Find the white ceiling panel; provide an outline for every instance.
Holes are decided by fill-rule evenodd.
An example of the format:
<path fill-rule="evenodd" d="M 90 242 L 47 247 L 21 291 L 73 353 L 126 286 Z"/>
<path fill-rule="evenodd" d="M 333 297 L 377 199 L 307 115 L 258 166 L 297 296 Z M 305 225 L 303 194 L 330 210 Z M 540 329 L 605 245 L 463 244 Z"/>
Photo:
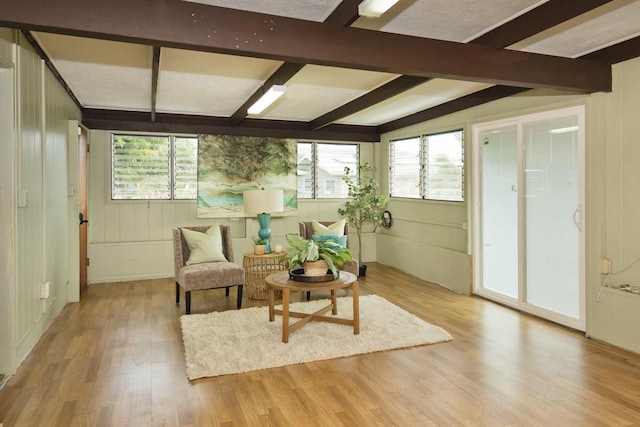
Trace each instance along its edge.
<path fill-rule="evenodd" d="M 34 33 L 34 36 L 39 42 L 49 57 L 55 64 L 58 71 L 81 102 L 84 107 L 141 110 L 150 111 L 152 47 L 134 44 L 45 33 Z"/>
<path fill-rule="evenodd" d="M 640 0 L 615 0 L 606 5 L 540 33 L 535 36 L 509 47 L 512 49 L 523 50 L 528 52 L 575 58 L 617 43 L 636 37 L 640 35 Z"/>
<path fill-rule="evenodd" d="M 473 93 L 491 86 L 490 84 L 439 79 L 434 79 L 405 92 L 343 119 L 337 122 L 344 124 L 364 125 L 377 126 L 438 105 L 459 97 Z"/>
<path fill-rule="evenodd" d="M 140 111 L 150 112 L 152 107 L 152 76 L 153 46 L 135 44 L 42 33 L 32 33 L 81 105 L 87 108 Z M 230 117 L 258 91 L 265 89 L 264 84 L 283 63 L 271 60 L 170 48 L 171 42 L 158 42 L 161 47 L 155 112 L 216 117 Z M 468 42 L 549 1 L 543 0 L 401 0 L 379 19 L 358 18 L 352 26 L 360 28 L 456 42 Z M 307 64 L 285 82 L 286 93 L 262 113 L 247 118 L 280 121 L 311 122 L 397 78 L 397 74 Z M 509 47 L 535 53 L 568 57 L 576 57 L 640 36 L 640 0 L 612 0 L 606 4 Z M 339 120 L 334 123 L 365 126 L 380 126 L 487 88 L 492 85 L 458 80 L 434 79 Z M 207 5 L 319 22 L 325 21 L 340 4 L 342 0 L 182 0 L 187 8 L 199 8 L 204 14 Z M 555 2 L 531 18 L 535 22 L 554 21 L 554 10 L 576 11 L 575 3 Z M 608 54 L 613 63 L 620 58 L 637 56 L 634 44 L 626 44 L 622 49 Z M 287 125 L 279 122 L 265 123 L 266 128 L 280 128 Z M 256 126 L 253 122 L 234 121 L 231 126 Z M 342 49 L 342 45 L 334 40 L 325 49 Z M 139 119 L 138 115 L 123 115 L 123 122 Z M 298 55 L 290 59 L 304 64 L 307 59 Z M 118 40 L 117 23 L 112 23 L 116 32 L 111 36 Z M 422 52 L 404 52 L 402 54 L 419 56 Z M 354 13 L 356 2 L 349 5 Z M 300 32 L 313 30 L 301 27 Z"/>
<path fill-rule="evenodd" d="M 230 116 L 245 102 L 282 63 L 276 61 L 166 48 L 161 51 L 157 104 L 157 111 L 162 112 L 182 113 L 217 116 Z"/>
<path fill-rule="evenodd" d="M 362 18 L 358 19 L 352 26 L 367 29 L 459 42 L 467 42 L 507 21 L 516 17 L 548 0 L 458 0 L 454 2 L 450 0 L 431 0 L 427 1 L 401 0 L 378 19 Z"/>
<path fill-rule="evenodd" d="M 286 84 L 287 89 L 285 94 L 262 114 L 260 118 L 281 120 L 310 121 L 360 96 L 397 77 L 397 75 L 393 74 L 311 65 L 307 65 L 291 79 Z"/>
<path fill-rule="evenodd" d="M 249 11 L 267 14 L 321 22 L 325 20 L 341 2 L 341 0 L 240 0 L 185 0 L 193 2 L 216 6 Z"/>

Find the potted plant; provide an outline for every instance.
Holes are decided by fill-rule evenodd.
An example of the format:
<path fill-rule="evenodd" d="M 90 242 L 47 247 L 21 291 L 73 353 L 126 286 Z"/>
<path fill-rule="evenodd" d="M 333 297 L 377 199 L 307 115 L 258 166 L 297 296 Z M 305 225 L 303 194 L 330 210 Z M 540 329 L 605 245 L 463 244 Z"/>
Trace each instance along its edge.
<path fill-rule="evenodd" d="M 345 166 L 343 180 L 348 188 L 348 200 L 338 210 L 339 215 L 346 217 L 350 223 L 355 228 L 358 240 L 358 260 L 360 267 L 359 275 L 363 277 L 366 273 L 366 266 L 362 262 L 362 238 L 363 226 L 368 223 L 373 224 L 373 233 L 382 222 L 384 212 L 387 208 L 389 200 L 388 196 L 378 194 L 378 184 L 374 176 L 375 171 L 375 167 L 367 163 L 358 166 L 359 178 L 354 174 L 351 168 Z"/>
<path fill-rule="evenodd" d="M 265 254 L 266 246 L 266 242 L 262 238 L 254 236 L 252 239 L 254 243 L 254 254 L 257 255 L 263 255 Z"/>
<path fill-rule="evenodd" d="M 335 280 L 338 276 L 337 267 L 344 265 L 345 261 L 352 260 L 351 251 L 333 240 L 317 241 L 304 239 L 300 235 L 293 233 L 289 233 L 285 236 L 287 241 L 292 248 L 280 261 L 289 260 L 289 269 L 293 269 L 301 267 L 305 269 L 305 274 L 319 276 L 327 274 L 330 269 Z M 313 265 L 319 262 L 319 265 Z"/>

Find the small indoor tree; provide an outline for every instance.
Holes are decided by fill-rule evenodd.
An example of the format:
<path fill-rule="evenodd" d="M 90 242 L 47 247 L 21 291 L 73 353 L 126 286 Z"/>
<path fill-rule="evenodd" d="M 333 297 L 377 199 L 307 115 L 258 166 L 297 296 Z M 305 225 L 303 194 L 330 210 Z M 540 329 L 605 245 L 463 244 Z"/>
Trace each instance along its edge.
<path fill-rule="evenodd" d="M 365 268 L 362 263 L 362 238 L 363 226 L 368 223 L 373 224 L 373 233 L 377 228 L 377 226 L 381 224 L 383 219 L 383 214 L 387 207 L 389 200 L 388 196 L 378 194 L 378 184 L 375 178 L 375 167 L 367 163 L 357 166 L 357 176 L 351 168 L 345 166 L 343 180 L 346 184 L 348 189 L 348 199 L 338 210 L 339 215 L 346 217 L 350 224 L 355 227 L 358 240 L 358 255 L 357 259 L 361 266 Z"/>

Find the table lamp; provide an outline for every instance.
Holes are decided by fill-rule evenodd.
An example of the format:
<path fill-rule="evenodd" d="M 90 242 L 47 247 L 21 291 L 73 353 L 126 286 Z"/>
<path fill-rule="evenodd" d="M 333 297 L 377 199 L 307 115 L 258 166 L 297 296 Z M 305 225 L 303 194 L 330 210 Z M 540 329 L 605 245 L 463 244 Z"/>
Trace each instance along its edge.
<path fill-rule="evenodd" d="M 271 253 L 270 239 L 271 235 L 270 222 L 272 212 L 284 212 L 283 194 L 283 190 L 266 190 L 249 190 L 243 192 L 244 209 L 245 213 L 253 213 L 257 214 L 260 227 L 258 234 L 266 243 L 265 253 Z"/>

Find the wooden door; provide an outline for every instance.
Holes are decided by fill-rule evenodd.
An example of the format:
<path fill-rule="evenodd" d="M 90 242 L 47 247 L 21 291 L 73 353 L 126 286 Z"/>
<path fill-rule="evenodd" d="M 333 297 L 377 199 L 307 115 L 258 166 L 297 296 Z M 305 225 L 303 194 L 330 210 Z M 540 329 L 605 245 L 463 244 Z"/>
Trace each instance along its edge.
<path fill-rule="evenodd" d="M 80 297 L 81 299 L 87 290 L 88 283 L 87 270 L 88 264 L 87 241 L 88 222 L 87 211 L 87 164 L 88 152 L 87 133 L 86 129 L 79 127 L 78 138 L 78 201 L 79 223 L 79 275 Z"/>

